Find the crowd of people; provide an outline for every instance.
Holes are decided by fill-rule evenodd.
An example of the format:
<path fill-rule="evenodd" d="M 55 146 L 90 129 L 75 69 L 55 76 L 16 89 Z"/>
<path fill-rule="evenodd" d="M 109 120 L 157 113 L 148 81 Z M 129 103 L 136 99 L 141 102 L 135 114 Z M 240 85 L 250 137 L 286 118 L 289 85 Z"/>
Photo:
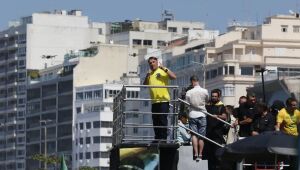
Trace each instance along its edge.
<path fill-rule="evenodd" d="M 276 100 L 270 108 L 264 103 L 258 102 L 254 93 L 248 93 L 247 96 L 241 96 L 239 99 L 238 107 L 234 108 L 234 106 L 225 104 L 221 101 L 222 93 L 220 89 L 213 89 L 209 94 L 207 89 L 200 86 L 198 77 L 194 75 L 190 77 L 191 85 L 182 91 L 181 99 L 190 104 L 181 103 L 178 123 L 179 127 L 177 133 L 178 143 L 183 145 L 191 143 L 193 147 L 193 160 L 198 162 L 202 159 L 208 159 L 209 170 L 221 169 L 221 164 L 216 157 L 216 151 L 220 146 L 203 139 L 206 137 L 221 145 L 231 143 L 239 139 L 260 134 L 266 131 L 279 131 L 291 135 L 298 136 L 298 131 L 297 127 L 300 122 L 300 111 L 297 109 L 298 103 L 296 99 L 291 97 L 286 100 L 285 105 L 281 100 Z M 167 128 L 156 128 L 159 126 L 168 126 L 167 118 L 167 114 L 158 114 L 160 113 L 169 113 L 169 106 L 170 96 L 167 88 L 150 88 L 150 92 L 152 103 L 153 122 L 155 135 L 155 142 L 161 141 L 165 142 L 167 138 Z M 153 56 L 148 59 L 150 69 L 144 81 L 144 85 L 167 86 L 169 79 L 175 79 L 176 75 L 170 70 L 160 64 L 157 58 Z M 191 130 L 186 130 L 185 126 Z"/>
<path fill-rule="evenodd" d="M 222 145 L 231 143 L 239 139 L 260 134 L 267 131 L 281 131 L 284 133 L 291 135 L 298 136 L 298 130 L 297 128 L 300 122 L 300 112 L 298 109 L 298 103 L 296 99 L 291 97 L 287 99 L 285 103 L 279 100 L 274 101 L 271 107 L 269 107 L 264 103 L 258 102 L 254 93 L 248 93 L 247 96 L 241 96 L 239 99 L 239 106 L 235 108 L 231 105 L 225 105 L 221 100 L 221 91 L 217 89 L 212 90 L 210 94 L 209 100 L 207 100 L 207 90 L 200 87 L 199 84 L 193 81 L 198 80 L 196 76 L 191 77 L 192 90 L 187 90 L 186 94 L 182 93 L 182 98 L 189 102 L 190 106 L 187 108 L 184 103 L 182 104 L 179 118 L 184 116 L 185 114 L 189 121 L 185 121 L 192 131 L 188 133 L 191 135 L 191 139 L 185 138 L 184 143 L 192 143 L 194 150 L 194 160 L 198 161 L 203 158 L 208 160 L 208 165 L 210 170 L 218 169 L 222 166 L 216 156 L 216 150 L 220 147 L 212 142 L 206 141 L 199 148 L 199 144 L 192 138 L 198 138 L 199 142 L 204 136 Z M 195 109 L 204 120 L 197 125 L 198 129 L 194 129 Z M 221 119 L 231 124 L 230 126 L 217 119 Z M 195 89 L 200 89 L 196 94 Z M 182 136 L 178 135 L 178 139 Z M 180 119 L 178 121 L 182 123 Z"/>

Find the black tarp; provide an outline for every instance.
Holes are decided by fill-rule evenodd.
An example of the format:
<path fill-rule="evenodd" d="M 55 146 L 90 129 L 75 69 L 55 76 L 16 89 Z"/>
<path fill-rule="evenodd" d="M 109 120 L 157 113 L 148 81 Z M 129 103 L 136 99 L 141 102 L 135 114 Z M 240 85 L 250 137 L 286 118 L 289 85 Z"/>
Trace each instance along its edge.
<path fill-rule="evenodd" d="M 277 132 L 266 132 L 262 134 L 255 136 L 248 137 L 228 145 L 223 148 L 221 148 L 217 151 L 217 155 L 220 159 L 227 160 L 239 161 L 243 159 L 252 160 L 265 160 L 284 159 L 288 156 L 298 156 L 297 141 L 298 141 L 297 137 L 285 134 L 281 132 Z"/>

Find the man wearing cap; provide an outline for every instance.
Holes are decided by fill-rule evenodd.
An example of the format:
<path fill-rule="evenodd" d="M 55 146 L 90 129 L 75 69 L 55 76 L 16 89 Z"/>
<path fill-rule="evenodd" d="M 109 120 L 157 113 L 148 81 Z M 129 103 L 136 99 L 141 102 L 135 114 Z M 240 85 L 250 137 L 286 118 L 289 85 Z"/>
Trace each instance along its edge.
<path fill-rule="evenodd" d="M 151 111 L 155 114 L 152 114 L 153 126 L 166 126 L 168 125 L 167 114 L 156 114 L 159 113 L 168 113 L 169 111 L 169 106 L 170 96 L 167 88 L 150 88 L 150 94 L 152 101 L 152 107 Z M 159 66 L 158 60 L 157 57 L 153 56 L 148 59 L 148 63 L 150 68 L 149 72 L 147 74 L 143 84 L 146 85 L 163 86 L 167 86 L 169 81 L 169 79 L 176 79 L 176 76 L 172 71 L 161 65 Z M 167 138 L 167 128 L 160 128 L 156 127 L 157 128 L 154 128 L 155 137 L 156 141 L 161 139 L 166 140 Z"/>

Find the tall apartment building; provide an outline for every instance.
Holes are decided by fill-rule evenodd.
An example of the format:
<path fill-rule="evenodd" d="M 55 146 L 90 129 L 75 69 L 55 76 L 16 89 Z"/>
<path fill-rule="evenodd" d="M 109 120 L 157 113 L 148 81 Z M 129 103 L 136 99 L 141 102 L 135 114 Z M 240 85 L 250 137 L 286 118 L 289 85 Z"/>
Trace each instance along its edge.
<path fill-rule="evenodd" d="M 64 54 L 72 50 L 81 49 L 89 47 L 91 43 L 105 42 L 106 25 L 99 23 L 90 23 L 87 16 L 82 16 L 81 11 L 75 10 L 71 11 L 61 11 L 34 13 L 30 16 L 21 18 L 20 21 L 10 22 L 9 28 L 0 32 L 0 124 L 0 169 L 6 170 L 25 169 L 25 127 L 26 95 L 26 88 L 27 70 L 47 68 L 48 67 L 62 63 Z"/>
<path fill-rule="evenodd" d="M 30 81 L 30 85 L 28 85 L 27 94 L 26 130 L 26 169 L 38 169 L 44 167 L 44 163 L 32 159 L 33 155 L 40 154 L 55 155 L 59 156 L 64 153 L 66 160 L 70 165 L 72 154 L 72 119 L 73 83 L 73 75 L 65 71 L 64 74 L 57 75 L 57 72 L 63 68 L 62 65 L 58 65 L 58 66 L 43 70 L 40 71 L 40 79 Z M 54 165 L 46 165 L 50 169 L 54 169 Z M 52 74 L 51 78 L 47 75 Z"/>

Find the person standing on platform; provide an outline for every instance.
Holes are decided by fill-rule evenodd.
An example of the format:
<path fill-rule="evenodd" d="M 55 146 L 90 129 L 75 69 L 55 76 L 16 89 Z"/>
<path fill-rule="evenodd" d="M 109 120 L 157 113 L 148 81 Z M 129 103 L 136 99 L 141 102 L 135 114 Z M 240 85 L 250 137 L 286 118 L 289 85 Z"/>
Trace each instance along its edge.
<path fill-rule="evenodd" d="M 212 114 L 212 117 L 208 117 L 207 120 L 207 137 L 212 140 L 220 144 L 225 144 L 225 140 L 223 136 L 224 132 L 224 123 L 216 119 L 218 118 L 223 120 L 226 121 L 227 117 L 226 110 L 224 105 L 221 101 L 221 93 L 219 89 L 215 89 L 211 91 L 211 99 L 209 103 L 206 106 L 208 113 Z M 218 160 L 216 156 L 216 150 L 220 147 L 216 145 L 206 141 L 205 146 L 205 156 L 207 157 L 209 170 L 212 170 L 221 169 L 221 164 Z"/>
<path fill-rule="evenodd" d="M 166 126 L 168 125 L 167 114 L 165 114 L 169 112 L 169 105 L 170 97 L 169 92 L 167 88 L 150 88 L 150 94 L 152 101 L 152 106 L 151 110 L 153 114 L 152 113 L 153 126 Z M 150 69 L 146 76 L 146 77 L 143 84 L 146 85 L 163 86 L 167 86 L 169 82 L 170 79 L 176 79 L 176 75 L 170 70 L 168 68 L 164 67 L 158 62 L 158 58 L 154 56 L 151 56 L 148 60 L 148 62 Z M 167 127 L 165 128 L 154 127 L 155 138 L 154 142 L 158 142 L 160 140 L 166 141 L 167 137 Z"/>
<path fill-rule="evenodd" d="M 277 116 L 277 124 L 276 129 L 277 131 L 281 131 L 287 134 L 291 135 L 298 136 L 298 131 L 297 126 L 299 125 L 300 121 L 300 112 L 297 108 L 298 103 L 296 99 L 292 98 L 288 98 L 286 101 L 286 107 L 280 110 Z"/>
<path fill-rule="evenodd" d="M 258 103 L 256 107 L 257 107 L 257 112 L 258 116 L 254 120 L 251 125 L 251 135 L 253 136 L 261 134 L 262 132 L 269 131 L 274 131 L 275 129 L 275 117 L 270 113 L 268 108 L 266 104 L 264 103 Z"/>
<path fill-rule="evenodd" d="M 203 136 L 206 136 L 206 115 L 205 113 L 207 112 L 205 107 L 206 103 L 208 100 L 208 91 L 205 89 L 200 87 L 198 77 L 193 75 L 190 79 L 191 83 L 194 87 L 186 93 L 186 99 L 188 103 L 190 103 L 189 121 L 190 129 L 198 133 Z M 193 152 L 194 154 L 193 159 L 197 161 L 197 162 L 201 160 L 202 158 L 202 152 L 204 147 L 204 143 L 203 139 L 199 136 L 195 134 L 192 133 L 192 138 Z"/>
<path fill-rule="evenodd" d="M 250 93 L 247 94 L 247 102 L 241 106 L 239 112 L 237 116 L 238 117 L 238 121 L 236 121 L 236 125 L 237 123 L 240 127 L 239 136 L 242 137 L 247 137 L 251 136 L 251 127 L 252 123 L 256 116 L 258 116 L 257 111 L 256 104 L 257 106 L 256 96 L 255 94 L 250 92 Z"/>

